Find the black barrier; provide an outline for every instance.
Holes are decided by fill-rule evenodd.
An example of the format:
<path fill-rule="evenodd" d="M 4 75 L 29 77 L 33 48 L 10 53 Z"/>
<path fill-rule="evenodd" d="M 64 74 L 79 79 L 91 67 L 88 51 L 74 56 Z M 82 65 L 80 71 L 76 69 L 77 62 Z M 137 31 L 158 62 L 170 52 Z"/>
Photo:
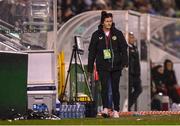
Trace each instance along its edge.
<path fill-rule="evenodd" d="M 96 117 L 97 113 L 97 106 L 95 102 L 93 101 L 85 103 L 85 117 Z"/>

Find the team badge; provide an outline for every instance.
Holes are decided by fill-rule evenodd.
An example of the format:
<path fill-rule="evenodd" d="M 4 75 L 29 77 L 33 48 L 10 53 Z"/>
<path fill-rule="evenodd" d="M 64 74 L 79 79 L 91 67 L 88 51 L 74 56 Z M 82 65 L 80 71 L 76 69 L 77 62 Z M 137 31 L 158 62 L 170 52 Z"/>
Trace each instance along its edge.
<path fill-rule="evenodd" d="M 117 37 L 116 36 L 112 36 L 113 41 L 114 40 L 117 40 Z"/>

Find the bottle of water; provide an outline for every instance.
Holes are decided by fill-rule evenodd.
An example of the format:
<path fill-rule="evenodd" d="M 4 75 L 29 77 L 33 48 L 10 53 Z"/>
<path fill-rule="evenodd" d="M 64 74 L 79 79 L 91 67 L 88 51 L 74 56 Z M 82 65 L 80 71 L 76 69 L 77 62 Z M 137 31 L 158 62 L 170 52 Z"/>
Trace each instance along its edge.
<path fill-rule="evenodd" d="M 56 100 L 56 116 L 60 117 L 60 112 L 61 104 L 59 100 Z"/>
<path fill-rule="evenodd" d="M 48 106 L 47 105 L 43 103 L 42 106 L 42 111 L 48 113 L 49 111 L 48 110 Z"/>
<path fill-rule="evenodd" d="M 71 108 L 72 112 L 71 115 L 72 113 L 72 118 L 76 118 L 76 105 L 74 103 L 72 106 L 72 110 Z"/>
<path fill-rule="evenodd" d="M 80 104 L 78 102 L 76 105 L 76 118 L 80 118 Z"/>
<path fill-rule="evenodd" d="M 60 108 L 60 118 L 64 118 L 64 105 L 62 104 Z"/>
<path fill-rule="evenodd" d="M 37 111 L 37 104 L 33 104 L 33 111 Z"/>
<path fill-rule="evenodd" d="M 85 105 L 80 105 L 79 111 L 80 115 L 79 114 L 80 118 L 84 118 L 85 116 Z"/>
<path fill-rule="evenodd" d="M 62 104 L 60 110 L 60 117 L 63 118 L 67 118 L 67 106 L 68 105 Z"/>
<path fill-rule="evenodd" d="M 69 104 L 67 108 L 67 118 L 72 118 L 71 109 L 72 109 L 72 105 Z"/>
<path fill-rule="evenodd" d="M 43 105 L 41 104 L 37 105 L 39 106 L 39 112 L 43 112 Z"/>
<path fill-rule="evenodd" d="M 64 114 L 63 113 L 64 118 L 68 118 L 68 114 L 67 109 L 68 109 L 68 105 L 66 105 L 68 104 L 64 105 L 64 109 L 63 112 Z"/>
<path fill-rule="evenodd" d="M 36 105 L 36 109 L 38 113 L 40 111 L 40 107 L 37 103 Z"/>
<path fill-rule="evenodd" d="M 83 116 L 81 117 L 85 118 L 85 114 L 86 108 L 85 110 L 85 105 L 83 105 L 82 112 Z"/>

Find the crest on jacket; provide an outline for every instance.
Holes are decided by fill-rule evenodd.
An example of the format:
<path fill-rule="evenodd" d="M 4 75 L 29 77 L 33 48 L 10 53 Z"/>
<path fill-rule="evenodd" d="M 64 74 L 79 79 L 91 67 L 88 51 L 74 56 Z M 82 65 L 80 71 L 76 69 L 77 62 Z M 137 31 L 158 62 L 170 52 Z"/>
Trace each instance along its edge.
<path fill-rule="evenodd" d="M 112 36 L 112 40 L 117 40 L 117 38 L 114 34 L 114 36 Z"/>

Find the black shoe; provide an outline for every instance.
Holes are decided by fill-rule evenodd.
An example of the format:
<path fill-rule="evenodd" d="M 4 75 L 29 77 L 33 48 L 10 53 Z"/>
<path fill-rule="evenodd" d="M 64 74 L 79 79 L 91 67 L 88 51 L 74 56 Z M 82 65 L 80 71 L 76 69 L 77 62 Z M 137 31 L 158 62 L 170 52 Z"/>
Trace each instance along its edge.
<path fill-rule="evenodd" d="M 110 116 L 109 114 L 103 113 L 102 112 L 102 117 L 107 118 L 111 117 Z"/>

